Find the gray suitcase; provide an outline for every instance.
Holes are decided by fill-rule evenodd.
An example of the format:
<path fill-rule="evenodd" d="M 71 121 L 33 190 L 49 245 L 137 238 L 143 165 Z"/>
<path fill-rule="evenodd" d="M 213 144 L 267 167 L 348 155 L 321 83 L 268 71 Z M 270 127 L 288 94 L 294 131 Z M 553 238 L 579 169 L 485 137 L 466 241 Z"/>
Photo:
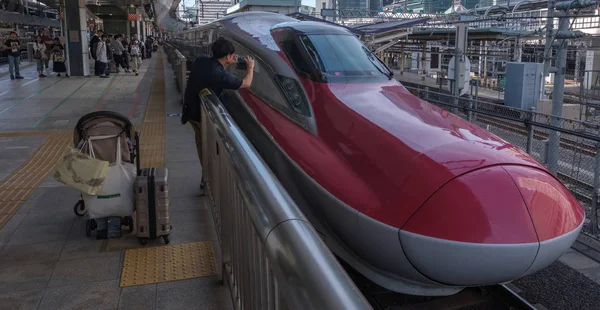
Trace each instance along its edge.
<path fill-rule="evenodd" d="M 146 168 L 140 170 L 135 182 L 136 230 L 137 228 L 137 236 L 143 245 L 147 244 L 148 240 L 162 237 L 165 243 L 169 243 L 169 235 L 172 227 L 170 224 L 170 215 L 168 193 L 168 168 Z"/>

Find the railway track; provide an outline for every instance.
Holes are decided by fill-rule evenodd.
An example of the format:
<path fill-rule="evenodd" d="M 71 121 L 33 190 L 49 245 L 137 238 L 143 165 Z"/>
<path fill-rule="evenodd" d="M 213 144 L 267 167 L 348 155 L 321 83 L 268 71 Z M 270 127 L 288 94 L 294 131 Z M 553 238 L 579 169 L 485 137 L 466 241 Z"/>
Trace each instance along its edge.
<path fill-rule="evenodd" d="M 497 127 L 526 137 L 528 132 L 524 124 L 516 124 L 513 122 L 482 115 L 477 115 L 476 119 L 482 123 Z M 594 157 L 596 154 L 596 149 L 593 147 L 584 143 L 565 138 L 560 138 L 560 147 L 581 153 L 588 156 Z M 539 140 L 546 140 L 549 138 L 549 134 L 539 130 L 534 130 L 534 139 Z"/>
<path fill-rule="evenodd" d="M 450 310 L 469 309 L 494 310 L 498 309 L 527 310 L 531 310 L 538 309 L 538 306 L 531 304 L 519 295 L 519 289 L 510 284 L 506 285 L 496 285 L 480 287 L 467 288 L 454 295 L 441 297 L 421 296 L 406 295 L 390 291 L 372 282 L 360 274 L 340 259 L 340 262 L 361 292 L 372 306 L 374 310 L 402 310 L 439 309 Z"/>
<path fill-rule="evenodd" d="M 557 172 L 557 176 L 563 183 L 571 185 L 571 190 L 577 198 L 586 202 L 590 203 L 592 199 L 593 185 L 589 184 L 562 172 Z M 490 117 L 484 116 L 477 116 L 478 120 L 483 123 L 487 124 L 512 132 L 526 136 L 527 134 L 527 130 L 523 128 L 519 128 L 513 123 L 507 122 Z M 568 139 L 562 138 L 560 144 L 561 147 L 567 149 L 575 151 L 590 156 L 595 156 L 596 154 L 595 150 L 588 146 L 581 146 L 581 144 Z M 547 139 L 548 135 L 536 135 L 534 132 L 534 138 L 537 140 L 543 140 Z"/>
<path fill-rule="evenodd" d="M 483 115 L 474 112 L 476 119 L 482 122 L 482 123 L 491 125 L 522 135 L 527 136 L 527 129 L 524 124 L 516 124 L 510 121 L 497 118 L 491 116 Z M 576 141 L 566 138 L 560 138 L 560 146 L 563 148 L 579 152 L 592 157 L 596 155 L 596 150 L 595 146 Z M 445 101 L 440 99 L 440 95 L 444 96 L 445 94 L 441 93 L 437 94 L 433 93 L 430 98 L 426 100 L 437 105 L 440 105 L 445 108 L 449 107 Z M 546 132 L 534 129 L 534 138 L 537 140 L 546 140 L 550 136 Z M 405 86 L 413 91 L 418 92 L 423 91 L 422 86 L 417 84 L 402 82 Z M 503 105 L 503 101 L 498 99 L 490 98 L 479 98 L 483 102 L 498 105 Z M 490 113 L 494 113 L 496 111 L 487 111 Z"/>

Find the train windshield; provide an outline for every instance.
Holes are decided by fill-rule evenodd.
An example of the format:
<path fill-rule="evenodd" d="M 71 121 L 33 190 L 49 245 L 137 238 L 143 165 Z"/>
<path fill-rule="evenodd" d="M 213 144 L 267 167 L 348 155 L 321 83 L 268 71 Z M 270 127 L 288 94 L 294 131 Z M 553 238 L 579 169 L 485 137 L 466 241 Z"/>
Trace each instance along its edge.
<path fill-rule="evenodd" d="M 302 42 L 313 61 L 315 66 L 327 77 L 384 77 L 391 78 L 392 72 L 370 51 L 355 37 L 351 35 L 313 35 L 309 34 L 300 36 Z"/>

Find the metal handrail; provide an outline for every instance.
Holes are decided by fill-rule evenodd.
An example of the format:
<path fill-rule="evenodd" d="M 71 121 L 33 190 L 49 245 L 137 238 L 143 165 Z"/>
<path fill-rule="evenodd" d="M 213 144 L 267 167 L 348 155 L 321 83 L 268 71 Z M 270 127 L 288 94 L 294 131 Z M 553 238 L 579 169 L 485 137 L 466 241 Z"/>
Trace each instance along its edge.
<path fill-rule="evenodd" d="M 187 60 L 184 55 L 170 44 L 164 41 L 163 46 L 166 52 L 168 61 L 173 65 L 173 70 L 175 75 L 176 81 L 177 86 L 180 92 L 181 98 L 181 103 L 183 103 L 185 96 L 185 90 L 187 82 Z"/>
<path fill-rule="evenodd" d="M 176 70 L 175 71 L 177 81 L 181 94 L 182 104 L 185 96 L 185 90 L 187 82 L 187 59 L 175 48 L 175 66 Z"/>
<path fill-rule="evenodd" d="M 209 191 L 214 198 L 215 219 L 219 236 L 224 266 L 224 277 L 229 283 L 236 308 L 269 309 L 273 308 L 310 309 L 373 309 L 371 307 L 303 214 L 215 95 L 210 93 L 201 97 L 202 101 L 203 154 L 202 159 Z"/>

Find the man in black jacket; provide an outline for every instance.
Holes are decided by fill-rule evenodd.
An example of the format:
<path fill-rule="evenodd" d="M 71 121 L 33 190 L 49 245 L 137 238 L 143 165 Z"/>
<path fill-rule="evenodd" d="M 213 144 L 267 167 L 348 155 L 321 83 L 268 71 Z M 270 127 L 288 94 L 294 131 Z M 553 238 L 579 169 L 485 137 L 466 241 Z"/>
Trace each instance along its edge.
<path fill-rule="evenodd" d="M 247 88 L 251 86 L 253 77 L 254 61 L 252 57 L 248 56 L 245 57 L 247 68 L 246 76 L 242 79 L 226 71 L 227 67 L 237 62 L 237 57 L 233 44 L 229 41 L 221 37 L 216 40 L 211 46 L 213 56 L 202 55 L 197 58 L 192 66 L 185 91 L 184 102 L 183 115 L 182 119 L 184 123 L 189 120 L 195 132 L 195 140 L 200 161 L 201 159 L 201 110 L 199 92 L 205 88 L 210 89 L 219 97 L 223 89 L 232 89 Z M 200 188 L 203 193 L 203 181 Z"/>

